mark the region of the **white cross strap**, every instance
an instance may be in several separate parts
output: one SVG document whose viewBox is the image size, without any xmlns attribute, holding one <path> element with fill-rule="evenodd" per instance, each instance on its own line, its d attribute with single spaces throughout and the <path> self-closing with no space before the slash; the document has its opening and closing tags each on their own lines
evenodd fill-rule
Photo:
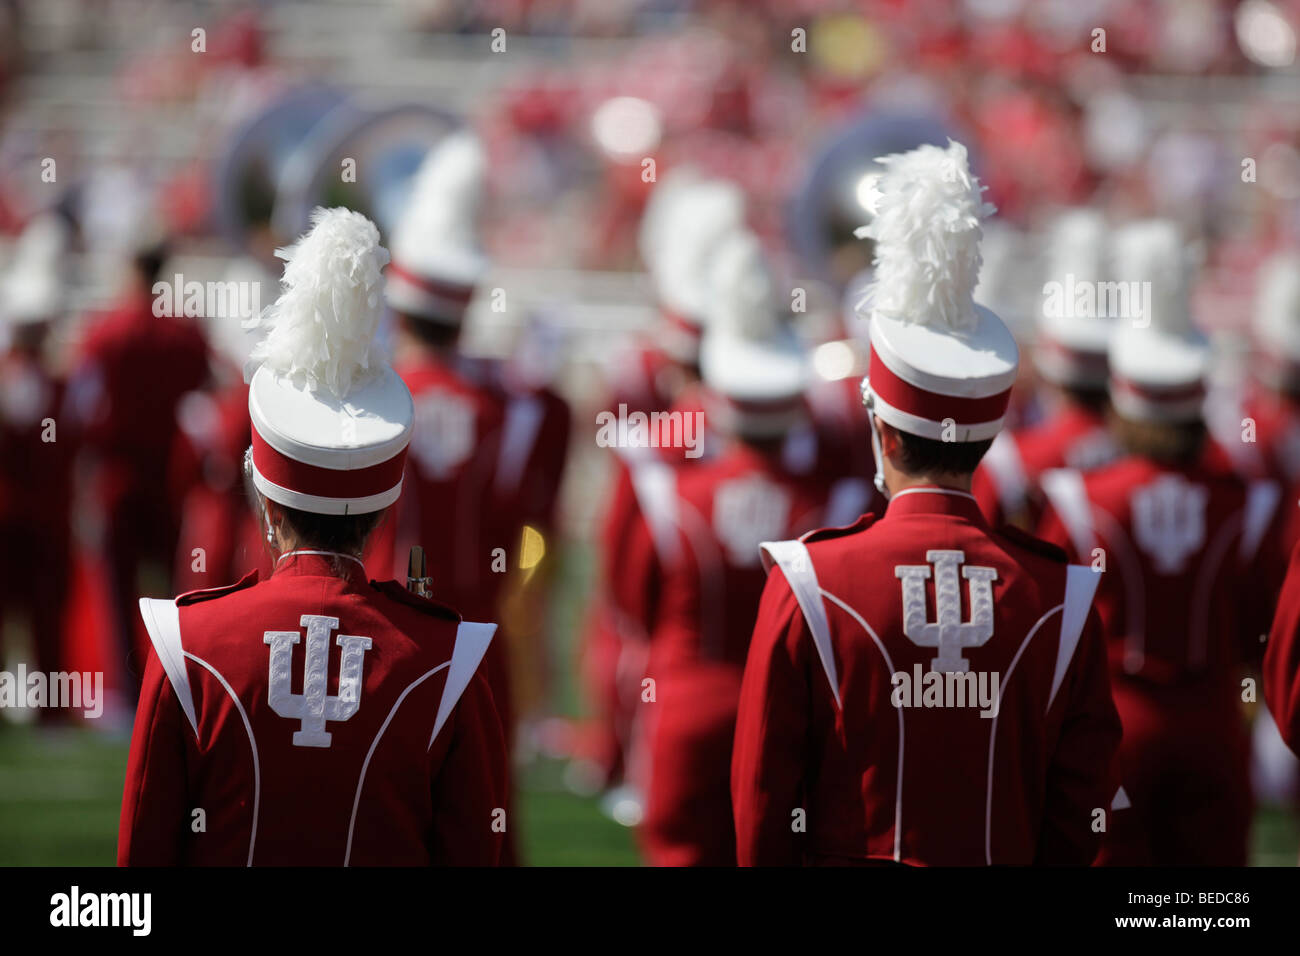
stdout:
<svg viewBox="0 0 1300 956">
<path fill-rule="evenodd" d="M 806 547 L 800 540 L 765 542 L 760 545 L 765 569 L 770 572 L 773 561 L 780 567 L 799 605 L 831 688 L 837 707 L 843 709 L 841 700 L 828 620 L 817 577 Z"/>
</svg>

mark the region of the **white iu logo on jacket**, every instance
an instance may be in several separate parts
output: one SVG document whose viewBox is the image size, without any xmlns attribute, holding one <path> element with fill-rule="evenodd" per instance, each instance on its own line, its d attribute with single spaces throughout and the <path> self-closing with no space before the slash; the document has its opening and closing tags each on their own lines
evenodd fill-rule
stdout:
<svg viewBox="0 0 1300 956">
<path fill-rule="evenodd" d="M 962 648 L 983 646 L 994 633 L 992 582 L 997 579 L 997 569 L 990 567 L 964 566 L 964 552 L 959 550 L 927 550 L 926 560 L 934 565 L 936 622 L 927 621 L 926 581 L 931 578 L 931 565 L 895 566 L 896 577 L 901 579 L 905 636 L 918 646 L 938 648 L 938 653 L 931 663 L 931 671 L 969 672 L 969 661 L 960 654 Z M 961 601 L 958 567 L 968 583 L 970 621 L 961 622 Z"/>
<path fill-rule="evenodd" d="M 443 480 L 470 457 L 475 441 L 475 409 L 471 403 L 455 394 L 434 389 L 415 398 L 415 424 L 410 449 L 425 474 L 432 480 Z"/>
<path fill-rule="evenodd" d="M 1201 550 L 1205 537 L 1205 515 L 1209 493 L 1206 488 L 1190 483 L 1179 474 L 1167 474 L 1133 491 L 1131 501 L 1137 545 L 1152 558 L 1156 572 L 1165 576 L 1182 573 L 1189 557 Z"/>
<path fill-rule="evenodd" d="M 758 564 L 761 559 L 759 547 L 762 542 L 778 539 L 784 535 L 788 524 L 791 505 L 791 498 L 781 486 L 757 476 L 729 480 L 720 485 L 716 493 L 714 508 L 714 530 L 727 551 L 731 564 L 744 567 Z"/>
<path fill-rule="evenodd" d="M 345 721 L 357 713 L 362 684 L 362 669 L 364 654 L 373 645 L 370 637 L 339 634 L 337 644 L 342 650 L 337 695 L 326 695 L 330 632 L 339 627 L 339 618 L 316 615 L 302 615 L 300 622 L 307 630 L 303 694 L 291 694 L 292 648 L 300 642 L 299 631 L 266 631 L 263 642 L 271 647 L 270 655 L 268 695 L 270 708 L 280 717 L 301 720 L 300 729 L 293 734 L 292 742 L 294 746 L 328 748 L 333 736 L 324 729 L 327 721 Z"/>
</svg>

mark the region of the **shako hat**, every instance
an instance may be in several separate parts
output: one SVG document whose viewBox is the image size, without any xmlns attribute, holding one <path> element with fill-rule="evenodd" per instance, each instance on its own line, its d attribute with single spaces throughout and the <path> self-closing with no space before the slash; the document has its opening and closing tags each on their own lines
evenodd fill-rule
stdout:
<svg viewBox="0 0 1300 956">
<path fill-rule="evenodd" d="M 446 136 L 426 157 L 415 176 L 408 206 L 391 235 L 392 262 L 387 271 L 386 297 L 390 307 L 419 319 L 457 326 L 462 321 L 477 286 L 490 264 L 481 245 L 478 222 L 485 191 L 486 157 L 479 139 L 470 131 L 461 130 Z"/>
<path fill-rule="evenodd" d="M 972 299 L 980 270 L 981 221 L 995 210 L 981 199 L 984 188 L 969 170 L 966 147 L 950 140 L 946 149 L 930 145 L 879 159 L 884 169 L 869 198 L 873 219 L 857 233 L 875 240 L 874 277 L 857 309 L 869 320 L 870 351 L 868 373 L 862 384 L 865 403 L 878 418 L 905 432 L 930 439 L 969 442 L 993 438 L 1001 428 L 1018 367 L 1018 349 L 1012 333 L 998 316 Z"/>
<path fill-rule="evenodd" d="M 252 350 L 246 376 L 250 380 L 249 411 L 252 424 L 251 471 L 256 488 L 268 498 L 288 507 L 320 514 L 361 514 L 384 509 L 398 498 L 414 418 L 410 392 L 373 342 L 382 309 L 382 267 L 389 261 L 375 225 L 361 214 L 343 208 L 317 209 L 312 214 L 312 229 L 291 246 L 275 253 L 286 261 L 280 297 L 250 324 L 265 333 Z"/>
<path fill-rule="evenodd" d="M 806 352 L 792 328 L 770 266 L 754 233 L 739 229 L 720 241 L 710 272 L 710 297 L 706 330 L 701 349 L 701 374 L 708 388 L 727 402 L 725 412 L 736 432 L 755 437 L 769 437 L 781 434 L 801 417 L 808 372 Z"/>
<path fill-rule="evenodd" d="M 1111 401 L 1116 410 L 1127 419 L 1159 423 L 1193 422 L 1202 416 L 1209 359 L 1208 340 L 1193 326 L 1189 301 L 1191 260 L 1178 226 L 1170 220 L 1152 219 L 1130 223 L 1116 231 L 1113 244 L 1116 277 L 1129 287 L 1130 315 L 1119 317 L 1109 350 Z"/>
</svg>

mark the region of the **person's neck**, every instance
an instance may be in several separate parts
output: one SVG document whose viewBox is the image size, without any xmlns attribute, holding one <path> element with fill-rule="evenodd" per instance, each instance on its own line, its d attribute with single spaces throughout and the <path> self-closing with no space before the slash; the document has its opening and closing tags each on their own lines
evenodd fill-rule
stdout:
<svg viewBox="0 0 1300 956">
<path fill-rule="evenodd" d="M 920 487 L 936 487 L 970 493 L 972 485 L 972 474 L 913 475 L 895 471 L 887 476 L 886 483 L 891 495 L 895 495 L 909 488 Z"/>
</svg>

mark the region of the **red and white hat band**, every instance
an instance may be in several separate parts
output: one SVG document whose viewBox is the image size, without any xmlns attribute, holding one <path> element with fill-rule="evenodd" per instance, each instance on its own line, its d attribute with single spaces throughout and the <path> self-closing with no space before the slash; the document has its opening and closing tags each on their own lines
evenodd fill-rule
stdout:
<svg viewBox="0 0 1300 956">
<path fill-rule="evenodd" d="M 967 397 L 947 395 L 927 390 L 908 382 L 893 372 L 879 356 L 873 343 L 871 347 L 867 385 L 874 398 L 873 411 L 891 425 L 921 437 L 962 441 L 978 441 L 995 436 L 1000 428 L 1009 403 L 1011 386 L 986 397 Z M 956 426 L 956 438 L 945 434 L 946 422 Z"/>
<path fill-rule="evenodd" d="M 473 297 L 475 290 L 474 286 L 435 279 L 418 273 L 394 261 L 387 266 L 388 288 L 389 297 L 398 307 L 416 312 L 423 317 L 459 322 Z"/>
<path fill-rule="evenodd" d="M 358 514 L 378 510 L 395 501 L 400 494 L 407 447 L 388 459 L 366 467 L 346 470 L 326 468 L 291 458 L 268 443 L 254 426 L 252 433 L 252 462 L 254 483 L 262 493 L 284 505 L 315 513 L 334 514 Z"/>
<path fill-rule="evenodd" d="M 1204 383 L 1200 381 L 1172 386 L 1157 387 L 1142 384 L 1112 374 L 1110 385 L 1112 403 L 1121 414 L 1131 419 L 1168 423 L 1195 421 L 1203 415 L 1203 406 L 1206 393 Z"/>
</svg>

